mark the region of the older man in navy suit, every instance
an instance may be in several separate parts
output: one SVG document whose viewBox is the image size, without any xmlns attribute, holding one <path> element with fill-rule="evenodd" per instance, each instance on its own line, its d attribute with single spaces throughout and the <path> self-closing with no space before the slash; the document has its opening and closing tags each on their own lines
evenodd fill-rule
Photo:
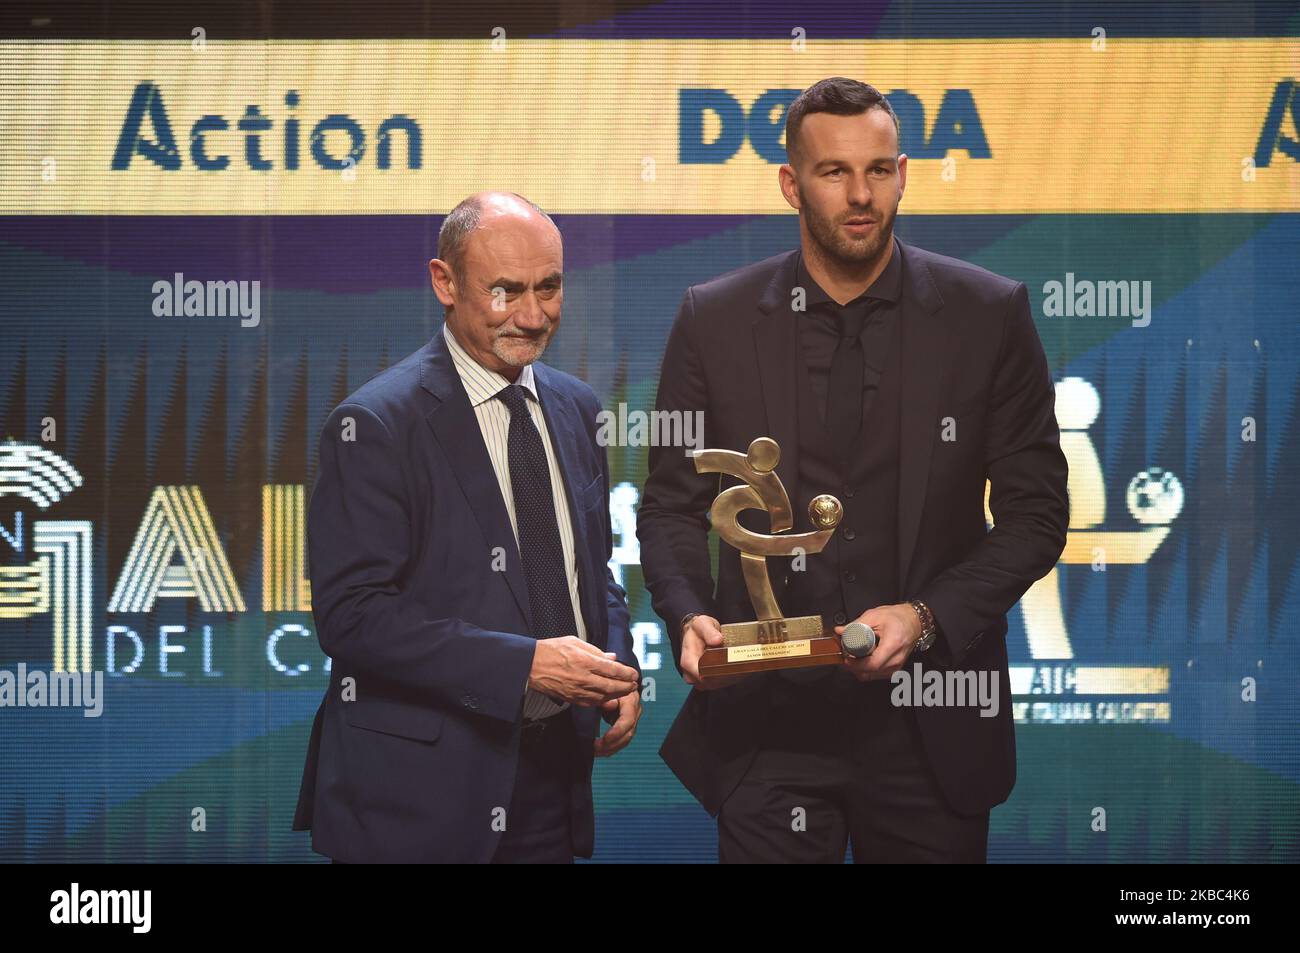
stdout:
<svg viewBox="0 0 1300 953">
<path fill-rule="evenodd" d="M 320 472 L 309 506 L 308 539 L 313 608 L 320 645 L 333 662 L 329 686 L 313 725 L 293 829 L 312 830 L 312 848 L 341 862 L 567 862 L 591 855 L 595 838 L 590 776 L 594 757 L 612 755 L 630 742 L 640 715 L 639 668 L 632 650 L 625 596 L 607 567 L 612 547 L 607 456 L 596 438 L 598 399 L 584 382 L 537 362 L 561 320 L 562 240 L 550 217 L 520 195 L 482 192 L 465 200 L 445 219 L 429 274 L 447 321 L 428 344 L 365 384 L 332 412 L 320 435 Z M 611 726 L 597 738 L 601 713 Z"/>
</svg>

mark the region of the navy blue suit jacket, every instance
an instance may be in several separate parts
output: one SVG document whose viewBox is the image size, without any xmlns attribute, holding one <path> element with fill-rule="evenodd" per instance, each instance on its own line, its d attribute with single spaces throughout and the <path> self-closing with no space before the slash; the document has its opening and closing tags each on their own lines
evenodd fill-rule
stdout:
<svg viewBox="0 0 1300 953">
<path fill-rule="evenodd" d="M 527 587 L 509 517 L 476 419 L 440 330 L 425 346 L 366 383 L 333 411 L 320 434 L 320 470 L 309 504 L 307 536 L 313 611 L 320 645 L 332 661 L 329 687 L 314 719 L 293 829 L 311 831 L 314 850 L 348 862 L 489 861 L 500 837 L 493 811 L 511 804 L 526 683 L 534 653 Z M 582 614 L 589 641 L 636 668 L 624 594 L 606 566 L 611 554 L 608 463 L 596 436 L 599 401 L 589 386 L 573 377 L 535 362 L 534 377 L 572 512 Z M 590 775 L 599 708 L 570 708 L 581 765 L 572 798 L 574 854 L 590 857 L 594 836 Z"/>
</svg>

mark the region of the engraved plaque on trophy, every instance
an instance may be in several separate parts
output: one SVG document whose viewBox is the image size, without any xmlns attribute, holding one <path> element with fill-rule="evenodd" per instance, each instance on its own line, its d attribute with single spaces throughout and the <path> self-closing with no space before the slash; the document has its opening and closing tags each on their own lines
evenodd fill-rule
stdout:
<svg viewBox="0 0 1300 953">
<path fill-rule="evenodd" d="M 699 662 L 700 677 L 708 679 L 780 668 L 798 668 L 842 662 L 841 642 L 832 629 L 824 628 L 821 616 L 784 617 L 777 603 L 766 568 L 766 558 L 818 553 L 823 549 L 843 517 L 843 507 L 837 498 L 824 493 L 810 500 L 809 517 L 816 531 L 789 535 L 793 522 L 790 499 L 775 470 L 780 458 L 780 448 L 774 439 L 760 436 L 751 443 L 746 453 L 727 450 L 701 450 L 694 453 L 696 472 L 719 472 L 741 479 L 745 485 L 728 488 L 717 496 L 710 510 L 712 524 L 719 537 L 738 549 L 743 575 L 757 621 L 721 624 L 725 645 L 706 649 Z M 755 533 L 737 524 L 737 515 L 745 509 L 764 509 L 770 516 L 771 535 Z"/>
</svg>

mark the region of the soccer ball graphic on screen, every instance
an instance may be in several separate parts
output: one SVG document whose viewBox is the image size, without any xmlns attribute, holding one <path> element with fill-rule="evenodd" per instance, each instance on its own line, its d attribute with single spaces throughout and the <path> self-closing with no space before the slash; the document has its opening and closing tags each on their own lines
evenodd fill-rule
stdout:
<svg viewBox="0 0 1300 953">
<path fill-rule="evenodd" d="M 1159 525 L 1171 523 L 1179 514 L 1184 504 L 1184 491 L 1181 483 L 1173 473 L 1153 466 L 1138 473 L 1129 483 L 1126 493 L 1127 508 L 1134 519 L 1141 523 Z"/>
</svg>

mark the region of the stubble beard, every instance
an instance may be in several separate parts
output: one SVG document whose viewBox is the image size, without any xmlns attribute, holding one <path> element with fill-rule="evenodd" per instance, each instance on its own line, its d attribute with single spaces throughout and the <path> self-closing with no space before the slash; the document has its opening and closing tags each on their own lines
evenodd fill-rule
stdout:
<svg viewBox="0 0 1300 953">
<path fill-rule="evenodd" d="M 548 324 L 545 331 L 535 337 L 521 335 L 517 333 L 497 333 L 493 338 L 491 346 L 493 354 L 508 366 L 521 368 L 539 359 L 545 351 L 554 333 L 554 322 Z"/>
<path fill-rule="evenodd" d="M 850 268 L 858 268 L 871 265 L 878 261 L 892 240 L 892 234 L 897 208 L 884 215 L 878 213 L 873 216 L 878 222 L 867 237 L 854 239 L 843 234 L 839 228 L 843 221 L 866 214 L 859 211 L 851 211 L 843 214 L 838 221 L 833 221 L 806 207 L 809 233 L 822 255 L 837 264 Z"/>
</svg>

